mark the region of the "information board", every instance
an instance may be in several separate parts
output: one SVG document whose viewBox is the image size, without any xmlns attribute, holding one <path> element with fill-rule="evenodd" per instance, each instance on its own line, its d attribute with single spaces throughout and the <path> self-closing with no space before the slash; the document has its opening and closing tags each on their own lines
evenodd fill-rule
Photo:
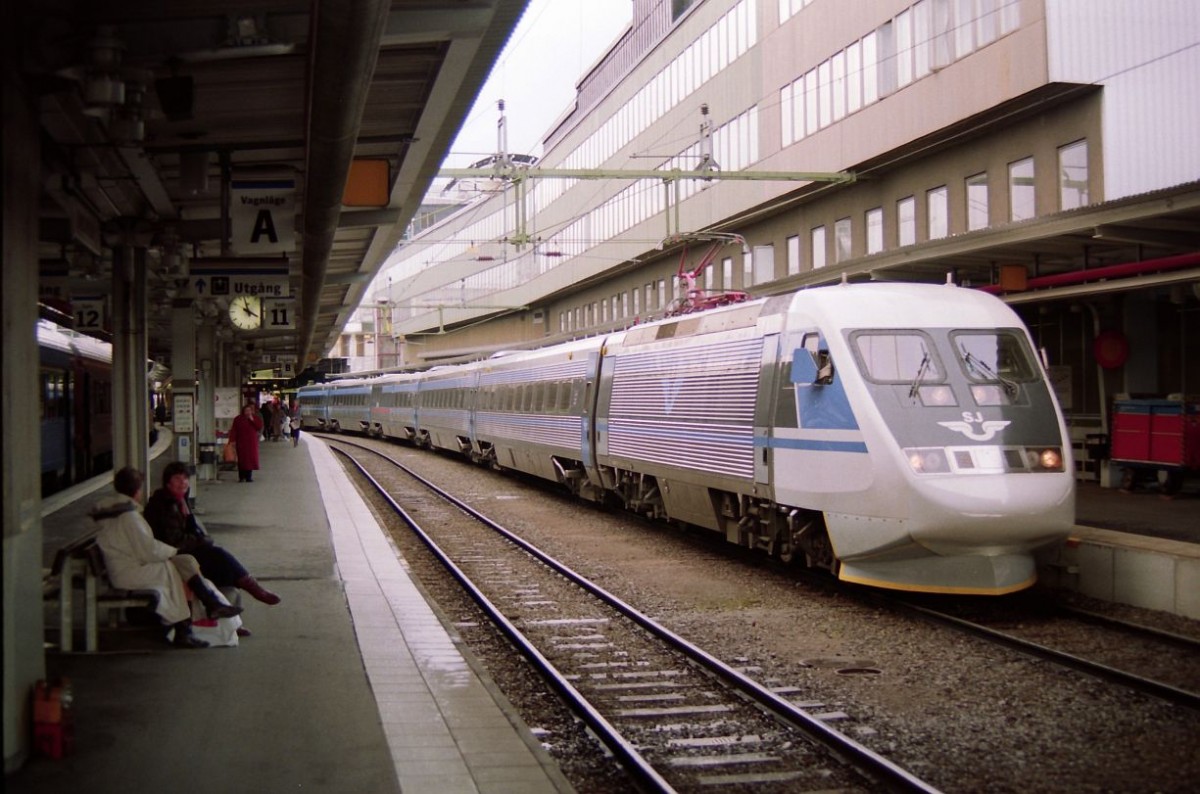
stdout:
<svg viewBox="0 0 1200 794">
<path fill-rule="evenodd" d="M 173 400 L 173 429 L 176 434 L 190 434 L 195 432 L 194 413 L 194 398 L 193 394 L 175 393 Z"/>
</svg>

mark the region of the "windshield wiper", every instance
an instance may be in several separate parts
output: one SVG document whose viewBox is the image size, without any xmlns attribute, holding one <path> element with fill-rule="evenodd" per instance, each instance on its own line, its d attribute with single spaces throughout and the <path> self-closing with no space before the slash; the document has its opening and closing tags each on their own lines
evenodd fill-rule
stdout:
<svg viewBox="0 0 1200 794">
<path fill-rule="evenodd" d="M 960 347 L 960 351 L 963 355 L 964 361 L 974 370 L 981 374 L 984 378 L 997 381 L 1001 384 L 1006 394 L 1011 397 L 1015 397 L 1019 390 L 1018 384 L 1014 381 L 1008 379 L 1000 375 L 994 371 L 986 364 L 971 353 Z"/>
<path fill-rule="evenodd" d="M 931 358 L 927 349 L 923 349 L 923 356 L 919 365 L 918 370 L 910 388 L 909 395 L 909 399 L 914 399 L 919 392 L 919 388 L 931 365 Z"/>
</svg>

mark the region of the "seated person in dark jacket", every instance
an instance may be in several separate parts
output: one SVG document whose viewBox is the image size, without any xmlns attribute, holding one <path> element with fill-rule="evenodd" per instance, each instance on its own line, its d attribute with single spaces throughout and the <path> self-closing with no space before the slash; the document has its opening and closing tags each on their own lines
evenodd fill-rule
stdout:
<svg viewBox="0 0 1200 794">
<path fill-rule="evenodd" d="M 261 586 L 229 551 L 216 545 L 200 524 L 188 506 L 187 495 L 190 489 L 190 477 L 186 463 L 177 461 L 167 464 L 162 475 L 163 486 L 151 495 L 144 510 L 144 518 L 150 525 L 156 539 L 195 557 L 204 576 L 219 587 L 238 587 L 258 600 L 269 605 L 279 604 L 279 596 Z"/>
</svg>

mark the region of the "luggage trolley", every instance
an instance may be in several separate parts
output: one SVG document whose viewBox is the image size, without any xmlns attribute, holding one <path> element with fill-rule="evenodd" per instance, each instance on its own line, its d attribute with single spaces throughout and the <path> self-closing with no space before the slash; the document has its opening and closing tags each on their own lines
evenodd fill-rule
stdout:
<svg viewBox="0 0 1200 794">
<path fill-rule="evenodd" d="M 1112 428 L 1111 462 L 1121 468 L 1121 489 L 1132 490 L 1140 476 L 1155 475 L 1165 495 L 1178 493 L 1188 473 L 1200 471 L 1200 401 L 1180 399 L 1130 399 L 1115 401 Z"/>
</svg>

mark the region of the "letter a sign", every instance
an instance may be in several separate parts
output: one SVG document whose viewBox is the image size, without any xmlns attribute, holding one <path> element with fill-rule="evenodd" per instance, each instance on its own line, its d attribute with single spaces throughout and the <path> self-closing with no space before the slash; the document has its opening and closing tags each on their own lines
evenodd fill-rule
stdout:
<svg viewBox="0 0 1200 794">
<path fill-rule="evenodd" d="M 266 255 L 293 252 L 295 248 L 295 210 L 294 205 L 295 181 L 290 179 L 267 179 L 243 180 L 235 179 L 230 182 L 230 211 L 233 253 L 240 256 Z"/>
</svg>

